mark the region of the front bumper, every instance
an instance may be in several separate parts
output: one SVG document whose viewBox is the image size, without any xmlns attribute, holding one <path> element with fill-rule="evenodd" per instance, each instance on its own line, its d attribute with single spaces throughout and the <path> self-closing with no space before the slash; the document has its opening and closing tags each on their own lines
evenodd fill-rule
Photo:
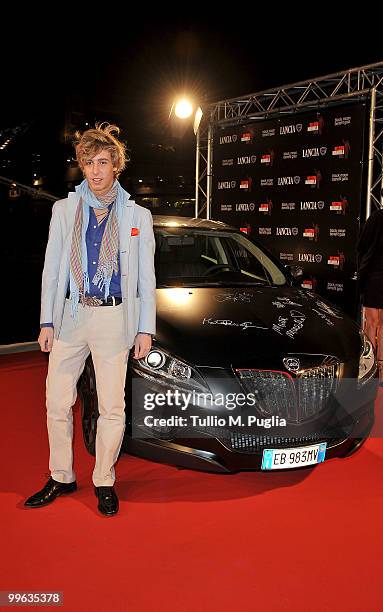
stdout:
<svg viewBox="0 0 383 612">
<path fill-rule="evenodd" d="M 361 386 L 352 376 L 356 374 L 349 365 L 345 370 L 350 378 L 342 378 L 323 404 L 323 408 L 312 418 L 290 425 L 285 429 L 278 427 L 265 428 L 257 426 L 255 432 L 244 426 L 225 428 L 208 425 L 191 432 L 189 428 L 176 428 L 172 431 L 155 431 L 148 429 L 142 433 L 144 428 L 135 426 L 135 422 L 143 423 L 142 415 L 146 414 L 142 407 L 144 393 L 154 394 L 164 392 L 164 386 L 155 378 L 149 379 L 134 367 L 130 370 L 125 391 L 127 403 L 127 425 L 122 450 L 148 459 L 188 468 L 212 472 L 229 473 L 248 470 L 261 470 L 264 449 L 287 449 L 313 445 L 322 442 L 327 442 L 326 459 L 344 457 L 356 450 L 369 434 L 374 422 L 374 407 L 378 383 L 375 370 L 367 382 Z M 217 378 L 217 368 L 199 368 L 208 389 L 215 393 L 233 394 L 244 390 L 237 376 L 232 375 L 234 371 L 221 369 Z M 206 417 L 208 413 L 223 417 L 226 409 L 212 408 L 208 410 L 193 406 L 193 412 Z M 159 417 L 167 416 L 169 408 L 165 406 L 157 411 Z M 251 413 L 260 416 L 259 405 L 250 409 Z M 249 407 L 239 409 L 243 415 L 248 414 Z M 286 396 L 279 406 L 286 406 Z M 315 394 L 308 392 L 307 397 L 314 398 Z M 301 387 L 306 394 L 308 386 Z"/>
<path fill-rule="evenodd" d="M 212 436 L 206 435 L 199 438 L 179 438 L 175 440 L 167 440 L 156 438 L 137 438 L 126 434 L 122 447 L 123 451 L 147 459 L 191 469 L 220 473 L 232 473 L 249 470 L 260 471 L 262 463 L 263 449 L 276 447 L 272 444 L 267 445 L 267 439 L 262 449 L 258 449 L 254 452 L 245 452 L 230 450 L 223 442 Z M 294 443 L 284 446 L 278 444 L 278 448 L 284 448 L 306 446 L 327 440 L 326 460 L 336 457 L 345 457 L 355 451 L 369 434 L 374 422 L 374 402 L 364 405 L 355 418 L 352 428 L 345 437 L 325 439 L 319 436 L 311 442 Z"/>
</svg>

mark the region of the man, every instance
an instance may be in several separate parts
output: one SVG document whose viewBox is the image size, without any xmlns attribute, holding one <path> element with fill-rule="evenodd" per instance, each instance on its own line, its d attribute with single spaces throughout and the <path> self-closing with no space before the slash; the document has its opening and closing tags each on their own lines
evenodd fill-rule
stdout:
<svg viewBox="0 0 383 612">
<path fill-rule="evenodd" d="M 73 469 L 73 419 L 72 408 L 77 396 L 76 385 L 91 352 L 96 376 L 99 414 L 96 441 L 96 460 L 92 478 L 100 512 L 109 516 L 117 513 L 119 506 L 117 494 L 114 488 L 115 476 L 114 465 L 119 455 L 125 428 L 125 381 L 129 352 L 134 344 L 134 359 L 144 358 L 150 350 L 156 315 L 154 257 L 155 246 L 151 213 L 134 202 L 120 184 L 117 178 L 126 165 L 125 145 L 113 134 L 120 131 L 116 126 L 97 124 L 95 128 L 77 134 L 76 157 L 85 179 L 67 198 L 57 201 L 53 207 L 42 279 L 41 310 L 39 343 L 42 351 L 50 352 L 46 389 L 47 424 L 50 450 L 49 466 L 51 475 L 44 487 L 26 500 L 25 506 L 37 508 L 52 502 L 59 496 L 77 490 L 76 478 Z"/>
<path fill-rule="evenodd" d="M 367 219 L 361 230 L 357 246 L 358 288 L 360 293 L 363 310 L 362 323 L 364 331 L 374 347 L 378 361 L 379 379 L 379 386 L 383 386 L 383 261 L 383 208 L 374 211 Z"/>
</svg>

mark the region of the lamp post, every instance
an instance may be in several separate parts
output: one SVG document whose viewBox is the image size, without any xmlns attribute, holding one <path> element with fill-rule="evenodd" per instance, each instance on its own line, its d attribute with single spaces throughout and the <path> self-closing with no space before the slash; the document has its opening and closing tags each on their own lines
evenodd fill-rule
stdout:
<svg viewBox="0 0 383 612">
<path fill-rule="evenodd" d="M 196 140 L 196 153 L 195 176 L 195 217 L 197 218 L 199 214 L 199 177 L 200 167 L 199 163 L 201 152 L 200 130 L 199 130 L 201 121 L 203 116 L 203 112 L 201 106 L 194 105 L 192 101 L 187 96 L 183 95 L 178 98 L 173 102 L 169 115 L 169 121 L 173 115 L 178 119 L 182 121 L 190 120 L 193 116 L 193 129 Z M 207 207 L 207 218 L 209 218 L 209 207 Z M 208 155 L 210 151 L 210 147 L 208 148 Z M 208 183 L 208 191 L 209 189 L 209 181 Z M 209 194 L 206 194 L 209 198 Z"/>
</svg>

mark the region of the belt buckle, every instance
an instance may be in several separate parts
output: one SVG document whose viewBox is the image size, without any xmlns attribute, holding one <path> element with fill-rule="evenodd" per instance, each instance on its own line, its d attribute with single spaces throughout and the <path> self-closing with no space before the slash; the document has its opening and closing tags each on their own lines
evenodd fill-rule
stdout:
<svg viewBox="0 0 383 612">
<path fill-rule="evenodd" d="M 82 302 L 84 307 L 87 306 L 98 306 L 102 305 L 103 301 L 103 300 L 98 298 L 94 296 L 83 296 L 83 297 L 82 301 L 80 297 L 80 299 Z"/>
</svg>

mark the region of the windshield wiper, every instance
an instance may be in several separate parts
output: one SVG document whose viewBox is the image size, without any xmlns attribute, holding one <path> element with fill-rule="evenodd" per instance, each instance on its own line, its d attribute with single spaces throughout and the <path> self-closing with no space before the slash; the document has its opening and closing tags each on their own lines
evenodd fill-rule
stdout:
<svg viewBox="0 0 383 612">
<path fill-rule="evenodd" d="M 182 282 L 180 282 L 182 281 L 171 284 L 167 284 L 159 283 L 157 288 L 173 288 L 182 287 L 186 288 L 191 287 L 202 287 L 217 286 L 221 286 L 222 284 L 227 285 L 227 281 L 220 281 L 196 282 L 196 281 L 188 283 Z"/>
<path fill-rule="evenodd" d="M 193 287 L 197 288 L 212 287 L 216 286 L 220 287 L 224 286 L 229 288 L 233 286 L 259 286 L 270 287 L 274 286 L 281 287 L 286 285 L 274 285 L 270 283 L 259 281 L 234 281 L 230 280 L 212 281 L 204 281 L 202 278 L 200 282 L 196 282 L 196 281 L 188 283 L 184 282 L 177 282 L 173 284 L 165 284 L 159 283 L 158 288 L 167 288 L 186 287 L 184 288 Z"/>
</svg>

